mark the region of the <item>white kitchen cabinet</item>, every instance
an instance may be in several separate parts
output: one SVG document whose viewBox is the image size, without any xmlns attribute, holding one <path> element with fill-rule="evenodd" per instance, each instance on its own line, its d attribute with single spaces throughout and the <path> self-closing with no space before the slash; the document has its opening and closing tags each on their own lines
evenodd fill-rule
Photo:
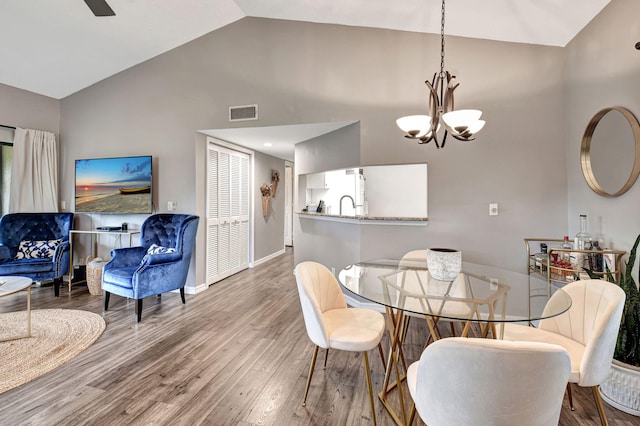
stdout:
<svg viewBox="0 0 640 426">
<path fill-rule="evenodd" d="M 307 175 L 307 189 L 327 189 L 329 188 L 325 173 L 316 173 Z"/>
</svg>

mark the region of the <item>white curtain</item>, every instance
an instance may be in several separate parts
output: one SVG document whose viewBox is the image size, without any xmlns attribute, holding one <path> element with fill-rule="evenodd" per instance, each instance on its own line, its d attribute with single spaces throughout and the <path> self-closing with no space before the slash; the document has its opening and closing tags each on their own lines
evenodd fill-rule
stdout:
<svg viewBox="0 0 640 426">
<path fill-rule="evenodd" d="M 58 212 L 58 173 L 57 146 L 55 134 L 45 131 L 17 128 L 14 135 L 13 156 L 11 175 L 10 206 L 9 211 L 13 213 L 22 212 Z"/>
</svg>

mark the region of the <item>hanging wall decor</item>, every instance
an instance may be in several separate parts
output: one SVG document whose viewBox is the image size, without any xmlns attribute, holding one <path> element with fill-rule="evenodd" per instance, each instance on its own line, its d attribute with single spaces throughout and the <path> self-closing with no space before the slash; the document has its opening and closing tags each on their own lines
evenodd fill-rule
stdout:
<svg viewBox="0 0 640 426">
<path fill-rule="evenodd" d="M 272 185 L 266 184 L 268 183 L 263 183 L 260 188 L 260 189 L 262 196 L 262 203 L 263 215 L 264 217 L 268 216 L 269 208 L 270 196 L 271 198 Z"/>
<path fill-rule="evenodd" d="M 272 170 L 271 183 L 271 197 L 275 198 L 278 184 L 280 178 L 279 175 L 279 171 L 277 170 Z"/>
</svg>

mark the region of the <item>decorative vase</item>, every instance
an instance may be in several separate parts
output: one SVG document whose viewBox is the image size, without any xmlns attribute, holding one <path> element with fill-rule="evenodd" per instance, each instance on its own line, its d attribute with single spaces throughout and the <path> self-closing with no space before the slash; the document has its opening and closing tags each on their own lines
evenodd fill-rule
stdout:
<svg viewBox="0 0 640 426">
<path fill-rule="evenodd" d="M 427 267 L 430 274 L 434 279 L 442 281 L 452 281 L 457 277 L 461 270 L 462 262 L 462 256 L 461 251 L 453 249 L 443 248 L 432 248 L 427 250 Z"/>
<path fill-rule="evenodd" d="M 640 416 L 640 368 L 636 367 L 614 360 L 607 380 L 600 385 L 599 389 L 603 400 L 608 404 L 622 411 L 636 416 Z"/>
</svg>

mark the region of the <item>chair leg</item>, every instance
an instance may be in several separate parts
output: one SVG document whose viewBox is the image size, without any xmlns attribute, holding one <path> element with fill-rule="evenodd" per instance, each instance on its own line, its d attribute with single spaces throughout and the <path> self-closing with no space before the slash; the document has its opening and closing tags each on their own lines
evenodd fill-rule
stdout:
<svg viewBox="0 0 640 426">
<path fill-rule="evenodd" d="M 53 283 L 54 291 L 54 295 L 55 297 L 59 297 L 60 291 L 60 284 L 61 280 L 57 279 L 54 279 Z"/>
<path fill-rule="evenodd" d="M 106 291 L 104 291 L 104 310 L 107 311 L 108 309 L 109 302 L 110 296 L 110 292 Z"/>
<path fill-rule="evenodd" d="M 185 298 L 185 292 L 184 287 L 181 287 L 180 290 L 181 299 L 183 304 L 185 304 L 186 303 Z"/>
<path fill-rule="evenodd" d="M 324 364 L 323 369 L 325 369 L 326 371 L 328 356 L 329 352 L 329 348 L 327 348 L 325 352 Z"/>
<path fill-rule="evenodd" d="M 367 383 L 369 398 L 370 403 L 371 407 L 372 419 L 374 426 L 376 425 L 376 421 L 375 408 L 373 396 L 372 385 L 367 351 L 363 352 L 363 357 L 365 366 Z"/>
<path fill-rule="evenodd" d="M 567 386 L 567 395 L 568 393 L 569 404 L 571 411 L 575 411 L 575 409 L 573 403 L 571 385 L 571 383 L 568 383 Z"/>
<path fill-rule="evenodd" d="M 598 390 L 599 386 L 592 386 L 591 388 L 593 393 L 596 404 L 599 414 L 602 426 L 608 426 L 608 421 L 605 414 L 604 409 L 603 403 Z"/>
<path fill-rule="evenodd" d="M 143 303 L 143 299 L 141 298 L 142 299 L 137 299 L 136 303 L 135 312 L 137 316 L 137 321 L 138 323 L 141 322 L 142 307 Z"/>
<path fill-rule="evenodd" d="M 386 362 L 385 362 L 383 350 L 381 342 L 378 345 L 378 349 L 382 363 L 383 369 L 387 368 L 386 367 Z"/>
<path fill-rule="evenodd" d="M 307 382 L 304 394 L 302 406 L 306 406 L 306 402 L 309 389 L 312 376 L 316 361 L 319 348 L 320 347 L 316 345 L 312 356 L 312 360 L 310 366 Z"/>
</svg>

